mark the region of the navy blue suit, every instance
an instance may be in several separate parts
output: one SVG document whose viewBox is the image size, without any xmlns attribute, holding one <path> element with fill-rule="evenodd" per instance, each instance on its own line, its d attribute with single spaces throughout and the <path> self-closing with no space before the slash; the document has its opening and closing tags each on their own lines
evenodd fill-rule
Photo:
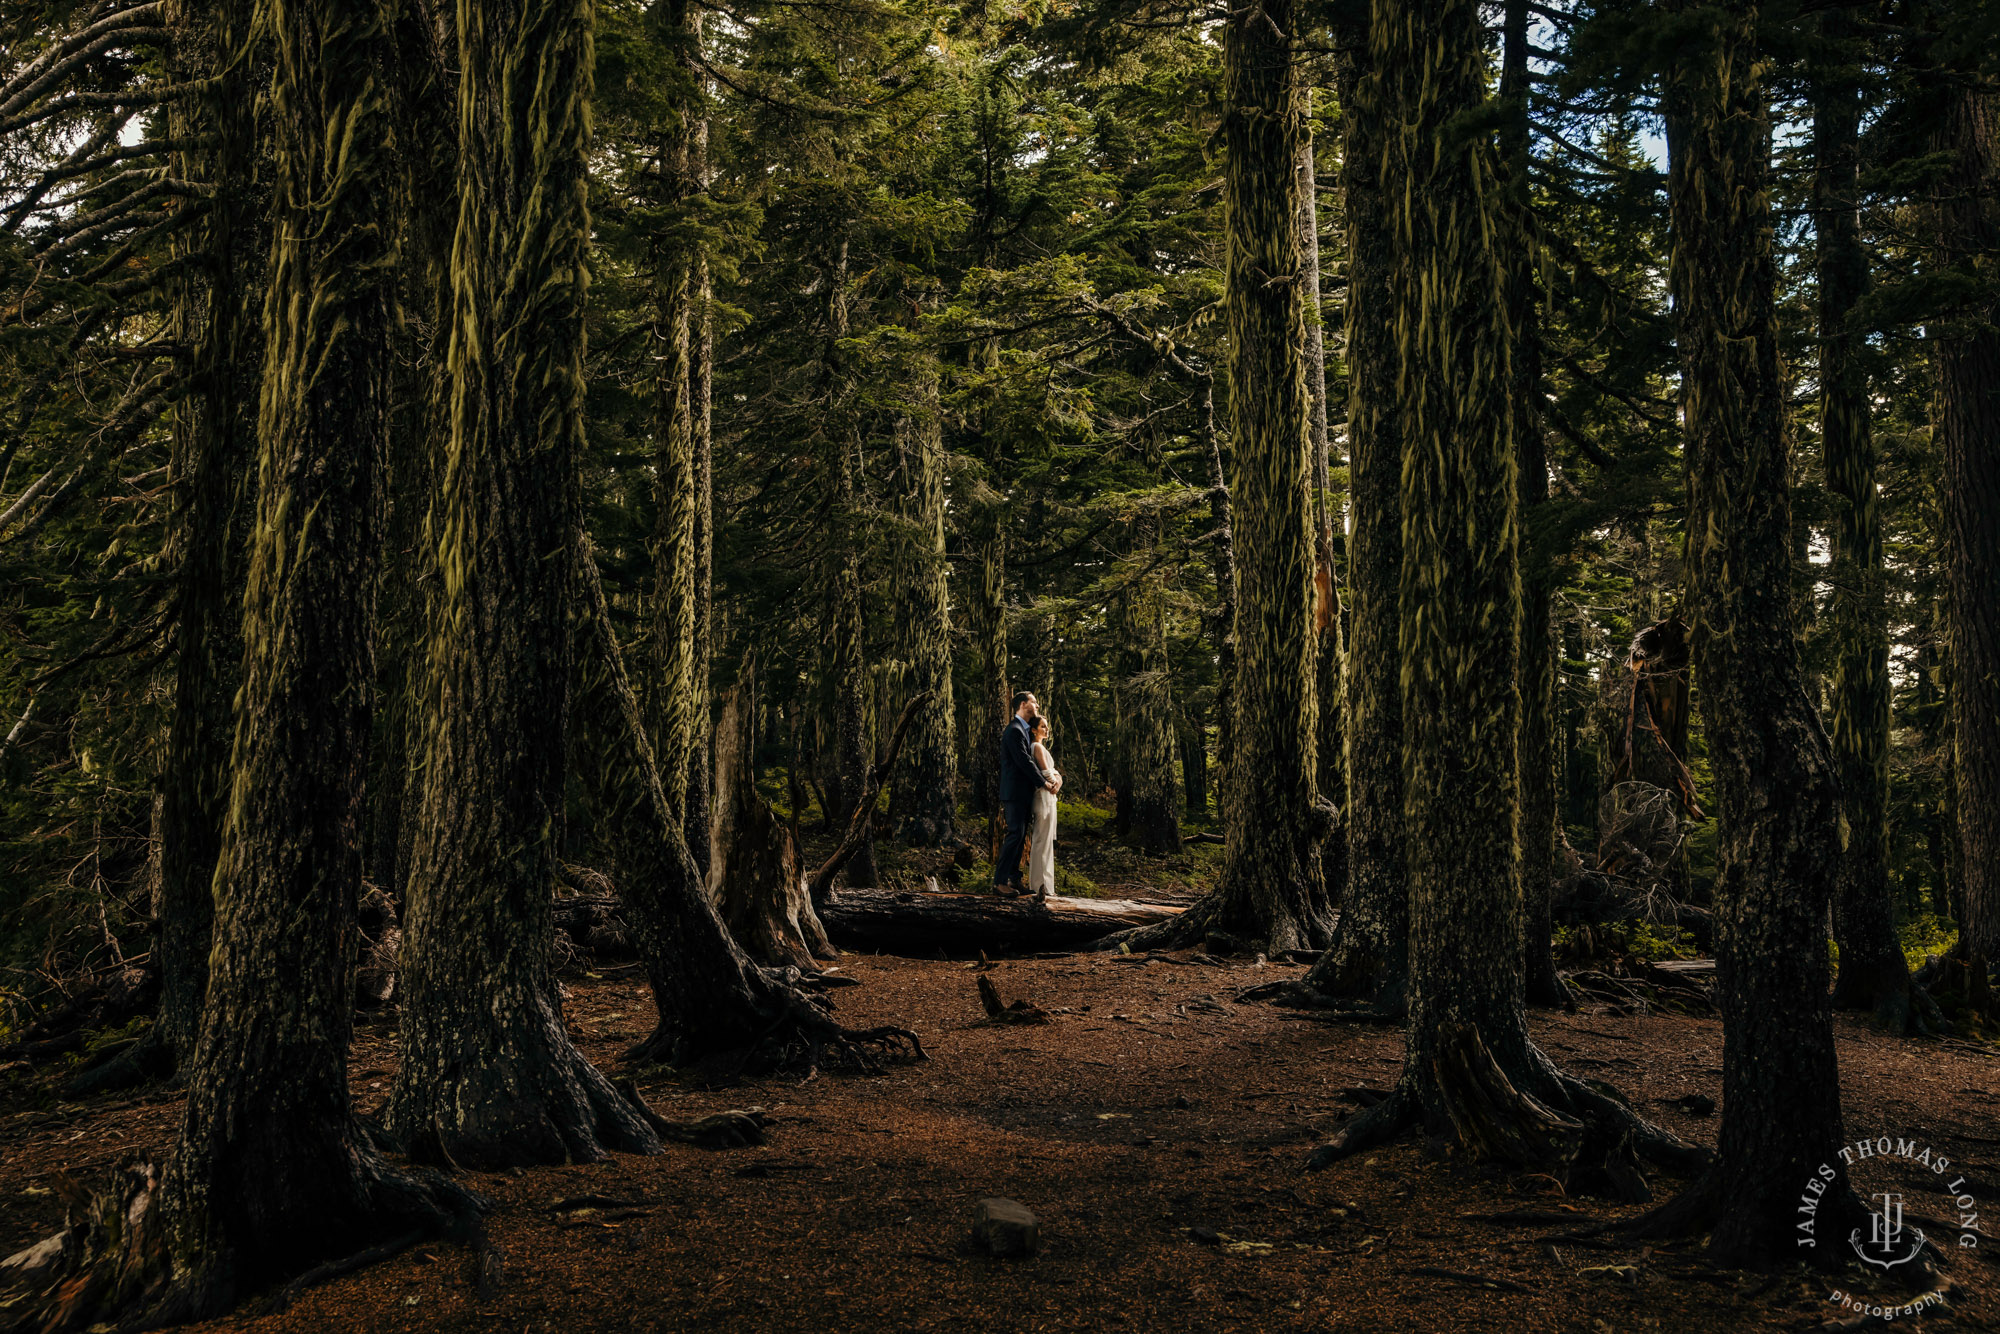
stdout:
<svg viewBox="0 0 2000 1334">
<path fill-rule="evenodd" d="M 1033 758 L 1031 726 L 1017 715 L 1003 731 L 999 739 L 1000 756 L 998 794 L 1006 816 L 1006 832 L 994 870 L 994 885 L 1023 888 L 1021 861 L 1032 813 L 1035 793 L 1047 786 L 1046 776 Z"/>
</svg>

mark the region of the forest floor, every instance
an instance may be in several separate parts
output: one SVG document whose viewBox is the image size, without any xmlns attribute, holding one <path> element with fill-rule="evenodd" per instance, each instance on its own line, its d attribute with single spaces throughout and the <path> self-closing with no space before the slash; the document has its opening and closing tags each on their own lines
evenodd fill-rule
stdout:
<svg viewBox="0 0 2000 1334">
<path fill-rule="evenodd" d="M 301 1334 L 490 1331 L 518 1334 L 707 1330 L 1562 1331 L 1566 1332 L 1806 1330 L 1855 1319 L 1835 1291 L 1896 1305 L 1912 1297 L 1878 1272 L 1749 1274 L 1711 1268 L 1693 1247 L 1611 1245 L 1574 1234 L 1642 1207 L 1565 1197 L 1552 1179 L 1443 1160 L 1412 1137 L 1308 1175 L 1300 1164 L 1364 1095 L 1395 1082 L 1403 1044 L 1394 1028 L 1334 1024 L 1235 998 L 1241 989 L 1303 969 L 1181 954 L 1146 958 L 1095 954 L 999 961 L 989 972 L 1006 1002 L 1024 997 L 1052 1012 L 1046 1026 L 985 1025 L 971 963 L 849 954 L 837 966 L 861 984 L 834 992 L 845 1023 L 906 1025 L 918 1032 L 931 1059 L 882 1074 L 743 1078 L 648 1068 L 637 1080 L 657 1111 L 683 1120 L 731 1108 L 762 1107 L 772 1120 L 764 1147 L 718 1151 L 671 1144 L 662 1155 L 466 1177 L 494 1206 L 489 1229 L 505 1266 L 497 1296 L 476 1296 L 472 1255 L 453 1245 L 424 1246 L 306 1292 L 282 1314 L 243 1313 L 200 1329 Z M 2000 1207 L 2000 1050 L 1961 1042 L 1896 1040 L 1837 1019 L 1849 1136 L 1920 1138 L 1954 1160 L 1985 1207 Z M 0 1071 L 0 1256 L 59 1227 L 58 1173 L 94 1184 L 124 1155 L 169 1147 L 180 1099 L 164 1089 L 73 1104 L 57 1098 L 57 1072 Z M 1720 1100 L 1722 1027 L 1714 1018 L 1636 1014 L 1585 1003 L 1576 1013 L 1533 1012 L 1533 1036 L 1565 1070 L 1615 1085 L 1639 1108 L 1690 1140 L 1712 1144 L 1718 1118 L 1689 1111 L 1689 1094 Z M 1928 1329 L 2000 1329 L 2000 1238 L 1959 1249 L 1956 1212 L 1921 1167 L 1859 1172 L 1858 1189 L 1904 1191 L 1907 1222 L 1940 1243 L 1951 1298 L 1914 1321 Z M 648 990 L 631 967 L 565 977 L 567 1019 L 584 1052 L 608 1069 L 653 1023 Z M 969 1241 L 974 1202 L 992 1194 L 1020 1200 L 1041 1218 L 1042 1253 L 1022 1260 L 979 1255 Z M 359 1107 L 382 1104 L 396 1065 L 395 1022 L 386 1015 L 358 1027 L 350 1071 Z M 1114 853 L 1078 845 L 1076 859 L 1118 882 L 1127 870 Z M 559 1211 L 553 1206 L 588 1194 L 633 1203 Z M 1190 895 L 1201 869 L 1191 863 L 1167 897 Z"/>
</svg>

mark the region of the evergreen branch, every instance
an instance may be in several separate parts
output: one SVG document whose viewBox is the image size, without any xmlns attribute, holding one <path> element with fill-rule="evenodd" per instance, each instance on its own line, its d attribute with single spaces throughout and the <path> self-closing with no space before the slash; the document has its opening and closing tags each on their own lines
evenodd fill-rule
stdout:
<svg viewBox="0 0 2000 1334">
<path fill-rule="evenodd" d="M 39 108 L 0 118 L 0 136 L 10 135 L 22 129 L 48 119 L 81 111 L 100 109 L 134 110 L 160 106 L 209 91 L 220 81 L 211 77 L 140 91 L 115 91 L 76 93 L 61 99 L 45 103 Z"/>
<path fill-rule="evenodd" d="M 79 169 L 107 144 L 114 142 L 131 118 L 130 114 L 109 117 L 97 131 L 82 142 L 60 163 L 48 170 L 37 183 L 25 191 L 20 199 L 6 210 L 4 224 L 0 224 L 0 231 L 13 232 L 22 218 L 35 209 L 48 191 L 74 171 Z"/>
<path fill-rule="evenodd" d="M 135 29 L 165 30 L 164 25 L 153 21 L 165 18 L 164 0 L 155 1 L 111 15 L 85 28 L 28 63 L 0 88 L 0 117 L 15 112 L 75 65 L 114 44 L 121 35 Z"/>
</svg>

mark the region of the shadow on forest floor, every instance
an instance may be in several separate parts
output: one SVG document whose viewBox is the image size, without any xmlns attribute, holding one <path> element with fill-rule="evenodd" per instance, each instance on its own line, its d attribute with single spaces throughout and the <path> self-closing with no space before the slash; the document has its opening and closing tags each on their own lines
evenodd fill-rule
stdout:
<svg viewBox="0 0 2000 1334">
<path fill-rule="evenodd" d="M 315 1333 L 339 1331 L 1020 1330 L 1796 1331 L 1853 1314 L 1828 1302 L 1833 1289 L 1897 1298 L 1880 1274 L 1763 1276 L 1712 1270 L 1691 1249 L 1615 1247 L 1565 1236 L 1636 1207 L 1560 1198 L 1549 1179 L 1440 1161 L 1411 1139 L 1308 1176 L 1298 1170 L 1307 1147 L 1398 1074 L 1401 1041 L 1391 1029 L 1337 1026 L 1233 999 L 1241 987 L 1299 970 L 1087 955 L 1005 962 L 984 973 L 958 963 L 848 954 L 838 966 L 863 984 L 838 993 L 844 1021 L 911 1025 L 934 1059 L 875 1078 L 757 1079 L 712 1088 L 699 1074 L 643 1070 L 638 1082 L 657 1109 L 679 1119 L 755 1104 L 774 1120 L 765 1147 L 715 1153 L 673 1144 L 661 1156 L 468 1177 L 498 1204 L 491 1230 L 505 1261 L 497 1296 L 476 1297 L 469 1254 L 430 1245 L 306 1293 L 283 1315 L 225 1320 L 204 1328 Z M 1849 1133 L 1921 1135 L 1957 1161 L 1981 1199 L 2000 1199 L 2000 1107 L 1993 1054 L 1964 1044 L 1891 1040 L 1838 1020 Z M 94 1180 L 127 1153 L 166 1147 L 179 1103 L 164 1091 L 85 1104 L 59 1104 L 44 1081 L 18 1073 L 0 1094 L 0 1254 L 48 1234 L 60 1220 L 56 1173 Z M 1711 1018 L 1620 1016 L 1590 1005 L 1577 1015 L 1535 1013 L 1535 1036 L 1566 1069 L 1608 1082 L 1683 1136 L 1711 1143 L 1717 1119 L 1681 1110 L 1720 1093 L 1720 1025 Z M 607 1067 L 653 1023 L 645 985 L 630 974 L 570 979 L 567 1016 L 586 1052 Z M 2000 1253 L 1960 1251 L 1946 1242 L 1952 1304 L 1923 1318 L 1926 1329 L 1992 1328 L 2000 1318 Z M 1043 1253 L 1013 1261 L 974 1255 L 968 1243 L 974 1201 L 990 1194 L 1020 1199 L 1042 1218 Z M 395 1026 L 387 1017 L 361 1027 L 351 1071 L 360 1107 L 379 1107 L 395 1067 Z M 982 1026 L 977 976 L 1052 1012 L 1047 1026 Z M 631 1203 L 556 1213 L 553 1204 L 589 1193 Z M 1948 1206 L 1911 1188 L 1909 1214 L 1944 1217 Z"/>
</svg>

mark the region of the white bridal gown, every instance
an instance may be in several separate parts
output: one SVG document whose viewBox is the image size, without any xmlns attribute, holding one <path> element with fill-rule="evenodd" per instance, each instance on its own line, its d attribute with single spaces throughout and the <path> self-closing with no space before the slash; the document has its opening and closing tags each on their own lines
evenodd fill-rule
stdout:
<svg viewBox="0 0 2000 1334">
<path fill-rule="evenodd" d="M 1039 896 L 1057 896 L 1054 874 L 1054 860 L 1058 805 L 1056 793 L 1042 787 L 1037 791 L 1034 798 L 1028 877 L 1028 891 Z M 1059 778 L 1046 747 L 1038 741 L 1035 745 L 1037 761 L 1051 778 Z"/>
</svg>

